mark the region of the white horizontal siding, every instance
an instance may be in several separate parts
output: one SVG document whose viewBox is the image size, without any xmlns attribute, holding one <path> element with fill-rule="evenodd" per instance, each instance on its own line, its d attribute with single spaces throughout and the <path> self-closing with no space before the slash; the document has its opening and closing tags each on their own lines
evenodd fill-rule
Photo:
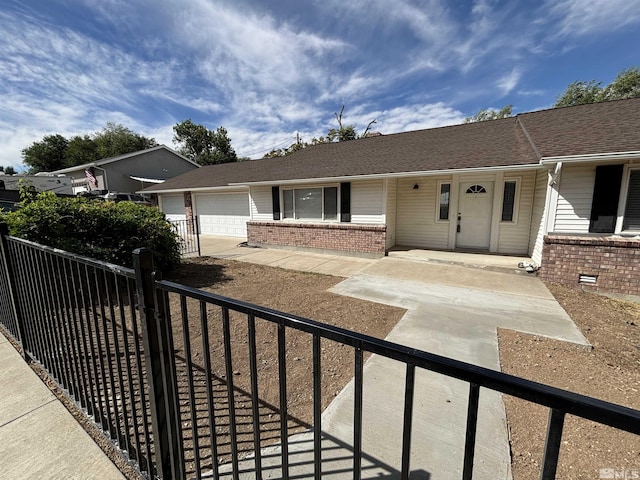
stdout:
<svg viewBox="0 0 640 480">
<path fill-rule="evenodd" d="M 548 186 L 548 174 L 546 170 L 539 170 L 536 176 L 535 185 L 531 226 L 529 249 L 529 254 L 534 262 L 541 265 L 544 231 L 544 211 L 546 200 L 546 194 Z"/>
<path fill-rule="evenodd" d="M 448 245 L 449 233 L 449 222 L 435 222 L 435 216 L 436 204 L 438 195 L 437 188 L 438 180 L 447 180 L 447 177 L 420 177 L 399 179 L 397 186 L 397 208 L 396 245 L 414 246 L 428 248 L 446 249 Z M 450 219 L 454 219 L 454 212 L 450 212 Z M 419 187 L 417 190 L 412 187 L 417 183 Z"/>
<path fill-rule="evenodd" d="M 369 181 L 357 181 L 351 182 L 351 223 L 366 224 L 382 224 L 384 216 L 383 180 L 371 180 Z"/>
<path fill-rule="evenodd" d="M 271 187 L 268 186 L 250 187 L 251 219 L 258 221 L 269 221 L 273 220 L 272 191 Z"/>
<path fill-rule="evenodd" d="M 575 166 L 570 165 L 562 167 L 559 189 L 559 193 L 557 206 L 555 214 L 555 232 L 579 233 L 588 233 L 589 227 L 596 167 L 595 165 Z"/>
<path fill-rule="evenodd" d="M 393 247 L 396 243 L 396 219 L 397 197 L 397 179 L 390 179 L 387 181 L 386 216 L 386 223 L 387 227 L 386 234 L 386 249 Z"/>
<path fill-rule="evenodd" d="M 498 253 L 519 254 L 527 254 L 529 249 L 530 222 L 532 215 L 534 192 L 535 171 L 520 174 L 516 177 L 504 177 L 504 182 L 515 179 L 518 180 L 516 195 L 518 196 L 518 204 L 517 219 L 516 223 L 504 222 L 499 223 Z M 501 210 L 495 213 L 501 219 Z"/>
</svg>

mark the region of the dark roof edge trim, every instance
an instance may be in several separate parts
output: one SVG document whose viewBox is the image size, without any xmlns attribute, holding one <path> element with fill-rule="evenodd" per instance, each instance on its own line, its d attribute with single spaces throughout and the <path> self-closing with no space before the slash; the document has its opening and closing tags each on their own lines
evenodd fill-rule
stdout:
<svg viewBox="0 0 640 480">
<path fill-rule="evenodd" d="M 331 177 L 305 178 L 248 182 L 234 182 L 227 184 L 230 186 L 259 186 L 292 184 L 330 182 L 393 178 L 444 175 L 466 173 L 480 173 L 496 171 L 505 171 L 539 169 L 541 164 L 535 163 L 533 164 L 514 165 L 483 167 L 473 167 L 454 169 L 435 170 L 425 171 L 416 171 L 392 173 L 355 175 Z M 218 187 L 208 187 L 212 189 Z"/>
<path fill-rule="evenodd" d="M 626 152 L 615 152 L 605 153 L 589 154 L 573 155 L 549 157 L 542 157 L 540 163 L 543 164 L 551 164 L 561 162 L 580 162 L 603 161 L 616 161 L 640 159 L 640 151 L 630 151 Z"/>
</svg>

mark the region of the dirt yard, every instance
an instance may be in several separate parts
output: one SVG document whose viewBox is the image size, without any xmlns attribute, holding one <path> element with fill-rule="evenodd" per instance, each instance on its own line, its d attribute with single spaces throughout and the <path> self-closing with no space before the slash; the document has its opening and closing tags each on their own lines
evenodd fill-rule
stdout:
<svg viewBox="0 0 640 480">
<path fill-rule="evenodd" d="M 209 258 L 186 261 L 171 280 L 218 294 L 384 339 L 402 316 L 405 310 L 397 308 L 329 293 L 328 289 L 343 279 L 338 277 L 298 272 L 253 264 Z M 286 328 L 286 372 L 288 435 L 310 428 L 313 422 L 312 335 Z M 256 320 L 256 346 L 262 446 L 280 441 L 278 330 L 275 324 L 261 320 Z M 238 440 L 240 456 L 249 455 L 254 449 L 251 404 L 247 315 L 230 312 L 231 354 Z M 226 394 L 229 381 L 225 367 L 221 308 L 209 304 L 207 308 L 208 340 L 211 357 L 216 414 L 220 422 L 216 428 L 219 446 L 218 460 L 223 463 L 230 460 L 228 405 Z M 206 401 L 206 380 L 202 331 L 199 305 L 193 301 L 186 301 L 190 351 L 193 364 L 199 444 L 202 459 L 201 470 L 210 468 L 211 460 Z M 321 343 L 322 381 L 322 409 L 326 407 L 353 376 L 354 348 L 323 339 Z M 179 359 L 185 355 L 183 316 L 180 312 L 180 299 L 174 294 L 170 299 L 175 346 L 177 350 L 180 398 L 182 406 L 190 401 L 186 381 L 187 364 Z M 195 471 L 191 428 L 194 423 L 184 408 L 183 423 L 188 470 Z"/>
<path fill-rule="evenodd" d="M 506 330 L 499 330 L 500 355 L 503 372 L 630 407 L 640 410 L 640 304 L 616 300 L 555 284 L 548 284 L 550 290 L 593 346 L 589 349 L 572 344 Z M 640 478 L 640 437 L 570 416 L 565 421 L 557 479 Z M 539 478 L 548 414 L 548 410 L 518 399 L 504 396 L 511 439 L 513 472 L 514 480 L 522 480 Z"/>
<path fill-rule="evenodd" d="M 640 304 L 619 301 L 550 284 L 550 289 L 590 342 L 594 349 L 505 330 L 498 331 L 502 371 L 640 410 Z M 249 364 L 246 315 L 230 313 L 231 350 L 233 365 L 230 380 L 224 367 L 222 320 L 221 308 L 211 305 L 205 307 L 205 321 L 208 326 L 208 339 L 203 336 L 201 309 L 197 302 L 189 300 L 183 305 L 173 293 L 170 300 L 178 367 L 181 413 L 189 475 L 195 471 L 194 452 L 196 441 L 201 455 L 200 471 L 210 470 L 213 460 L 209 443 L 206 377 L 203 344 L 212 352 L 211 364 L 216 417 L 220 420 L 215 430 L 219 443 L 217 462 L 228 462 L 230 455 L 227 385 L 233 382 L 240 457 L 253 451 Z M 328 293 L 327 289 L 340 282 L 340 278 L 205 257 L 186 261 L 171 280 L 215 293 L 374 336 L 383 339 L 404 314 L 405 310 Z M 558 479 L 599 479 L 602 472 L 627 472 L 627 478 L 640 478 L 640 437 L 618 432 L 594 423 L 569 417 L 565 423 Z M 510 397 L 505 397 L 513 460 L 514 480 L 538 479 L 548 415 L 547 410 Z M 308 428 L 313 421 L 311 335 L 286 329 L 287 426 L 289 434 Z M 256 335 L 262 446 L 278 441 L 280 432 L 277 344 L 277 327 L 264 321 L 256 321 Z M 322 376 L 322 408 L 326 407 L 353 376 L 353 349 L 323 339 L 321 346 Z M 66 405 L 131 480 L 138 477 L 73 403 L 67 400 Z M 194 397 L 190 399 L 184 328 L 188 330 Z M 192 401 L 195 405 L 195 430 L 190 414 Z M 63 398 L 63 393 L 50 382 L 46 382 Z M 47 377 L 42 370 L 35 367 L 41 376 Z"/>
</svg>

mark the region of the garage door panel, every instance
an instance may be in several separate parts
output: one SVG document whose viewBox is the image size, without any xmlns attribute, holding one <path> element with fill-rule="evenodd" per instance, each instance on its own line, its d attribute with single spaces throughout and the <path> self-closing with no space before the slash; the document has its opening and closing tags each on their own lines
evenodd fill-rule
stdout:
<svg viewBox="0 0 640 480">
<path fill-rule="evenodd" d="M 206 234 L 243 237 L 246 237 L 246 223 L 250 217 L 250 210 L 248 196 L 247 194 L 219 194 L 217 195 L 202 195 L 196 196 L 196 207 L 201 233 Z"/>
<path fill-rule="evenodd" d="M 162 210 L 166 217 L 168 221 L 179 220 L 185 220 L 186 218 L 184 204 L 184 199 L 183 195 L 172 195 L 168 196 L 162 195 L 161 200 Z"/>
</svg>

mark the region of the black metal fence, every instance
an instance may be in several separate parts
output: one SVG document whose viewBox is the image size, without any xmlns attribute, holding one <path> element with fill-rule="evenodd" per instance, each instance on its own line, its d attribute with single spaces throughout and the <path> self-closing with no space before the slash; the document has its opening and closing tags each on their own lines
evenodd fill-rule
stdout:
<svg viewBox="0 0 640 480">
<path fill-rule="evenodd" d="M 250 475 L 262 479 L 266 461 L 261 449 L 267 445 L 278 444 L 278 478 L 290 478 L 290 433 L 313 425 L 308 475 L 318 479 L 328 472 L 323 472 L 322 393 L 324 385 L 322 347 L 329 341 L 350 348 L 354 375 L 353 438 L 349 471 L 358 480 L 362 475 L 363 396 L 363 360 L 367 351 L 406 364 L 404 403 L 397 408 L 403 412 L 402 456 L 396 472 L 399 478 L 409 478 L 416 369 L 424 369 L 469 383 L 468 406 L 462 479 L 472 479 L 480 389 L 485 388 L 549 407 L 548 431 L 540 479 L 555 479 L 565 415 L 570 414 L 640 435 L 640 412 L 633 410 L 328 325 L 224 297 L 162 279 L 154 272 L 152 255 L 143 249 L 134 253 L 135 270 L 131 270 L 87 259 L 2 235 L 0 295 L 0 324 L 23 345 L 25 355 L 38 361 L 147 476 L 167 479 L 241 477 L 243 456 L 251 463 Z M 287 378 L 293 360 L 286 354 L 291 341 L 308 345 L 311 422 L 302 422 L 290 408 Z"/>
<path fill-rule="evenodd" d="M 182 257 L 186 256 L 195 255 L 200 256 L 201 252 L 199 234 L 199 228 L 197 218 L 192 219 L 194 220 L 189 219 L 179 220 L 171 220 L 170 222 L 173 227 L 180 238 L 180 251 Z"/>
</svg>

